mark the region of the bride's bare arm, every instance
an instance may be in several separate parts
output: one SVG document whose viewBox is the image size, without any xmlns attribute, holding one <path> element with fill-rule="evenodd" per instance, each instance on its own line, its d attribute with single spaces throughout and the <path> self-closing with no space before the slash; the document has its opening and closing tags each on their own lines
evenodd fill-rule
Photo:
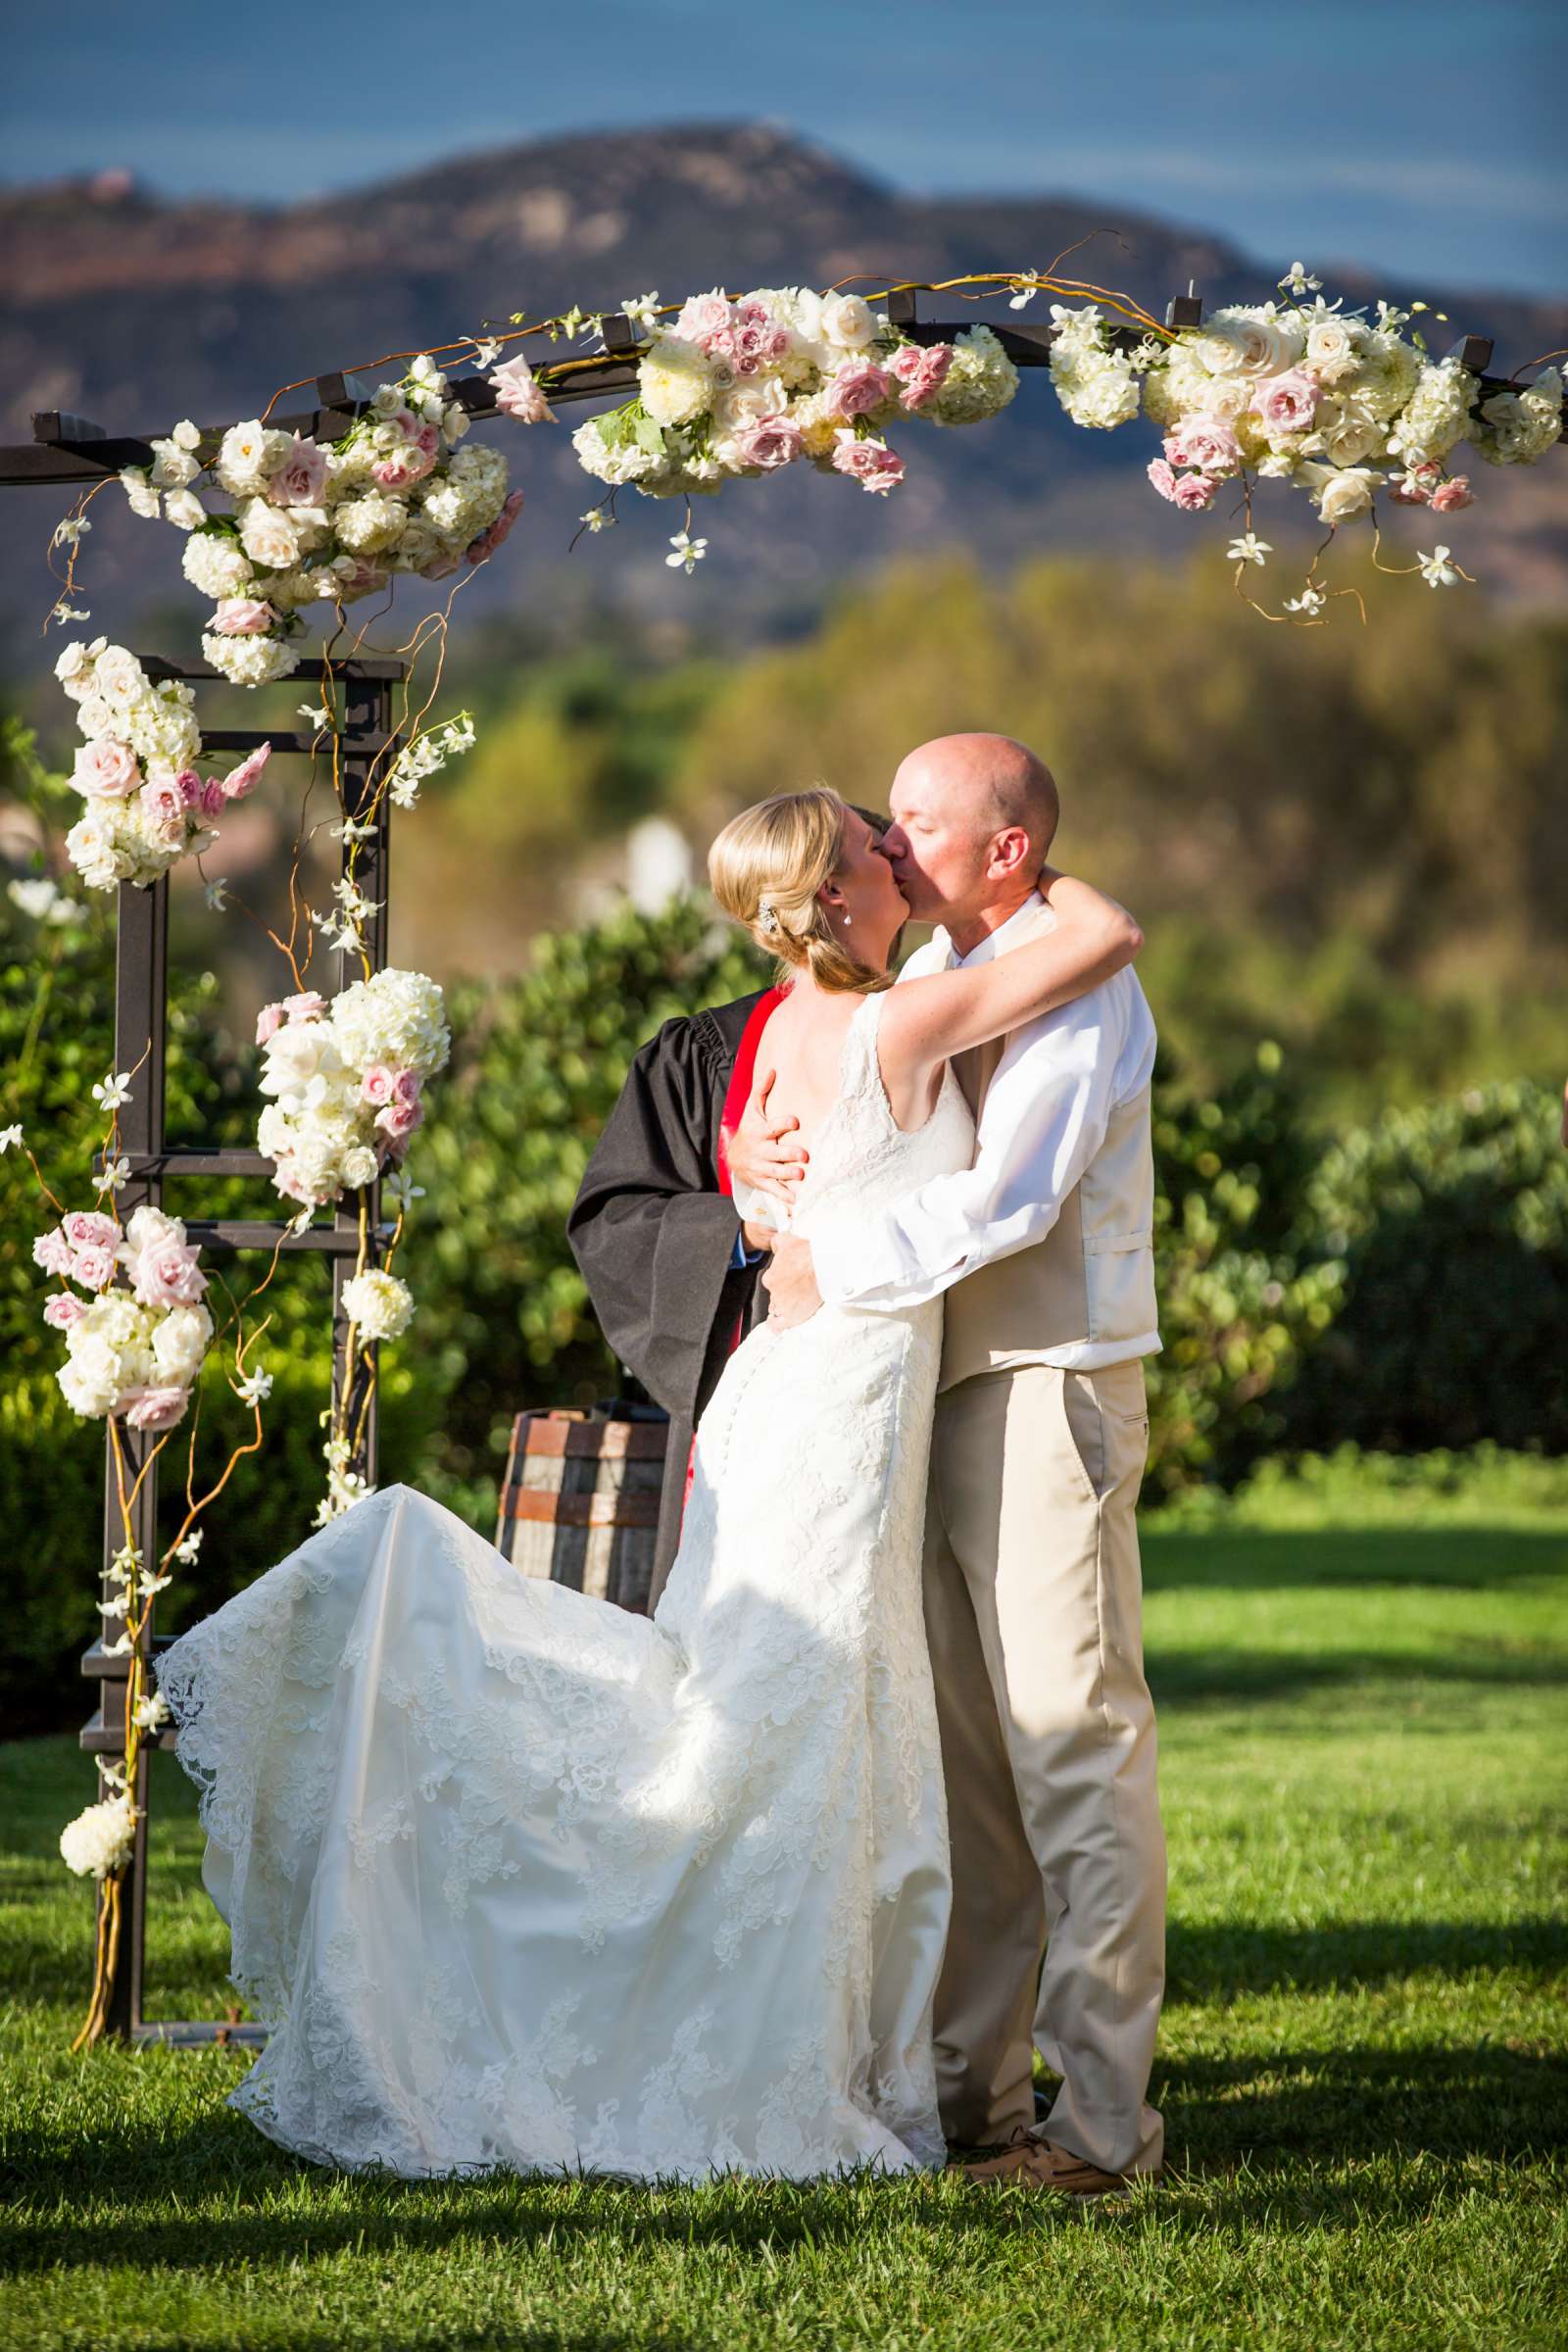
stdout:
<svg viewBox="0 0 1568 2352">
<path fill-rule="evenodd" d="M 952 1055 L 1004 1034 L 1093 990 L 1134 960 L 1143 944 L 1143 933 L 1130 913 L 1088 884 L 1048 868 L 1039 885 L 1056 919 L 1054 927 L 1040 938 L 976 967 L 907 981 L 890 992 L 879 1018 L 879 1054 L 886 1079 L 932 1069 Z"/>
</svg>

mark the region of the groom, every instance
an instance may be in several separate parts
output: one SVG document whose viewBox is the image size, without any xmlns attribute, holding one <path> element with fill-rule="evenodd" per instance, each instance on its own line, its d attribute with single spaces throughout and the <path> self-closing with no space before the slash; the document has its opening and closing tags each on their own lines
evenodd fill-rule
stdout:
<svg viewBox="0 0 1568 2352">
<path fill-rule="evenodd" d="M 953 1840 L 954 1912 L 935 2023 L 944 2124 L 951 2142 L 994 2149 L 969 2174 L 1089 2195 L 1161 2167 L 1163 2124 L 1146 2099 L 1163 1985 L 1165 1852 L 1157 1800 L 1155 1722 L 1142 1665 L 1140 1569 L 1134 1511 L 1149 1436 L 1141 1357 L 1156 1349 L 1150 1100 L 1156 1032 L 1130 968 L 1078 1001 L 954 1063 L 978 1124 L 975 1163 L 865 1217 L 814 1225 L 811 1240 L 780 1239 L 763 1278 L 778 1321 L 802 1321 L 825 1301 L 888 1312 L 944 1294 L 946 1323 L 929 1487 L 923 1580 Z M 1036 887 L 1058 818 L 1055 786 L 1040 760 L 1008 737 L 964 733 L 921 745 L 900 766 L 891 793 L 893 823 L 881 846 L 915 916 L 944 926 L 901 978 L 1007 954 L 1054 920 Z M 729 1149 L 733 1173 L 788 1197 L 805 1163 L 754 1097 Z M 1034 2127 L 1033 2047 L 1062 2082 L 1044 2125 Z"/>
</svg>

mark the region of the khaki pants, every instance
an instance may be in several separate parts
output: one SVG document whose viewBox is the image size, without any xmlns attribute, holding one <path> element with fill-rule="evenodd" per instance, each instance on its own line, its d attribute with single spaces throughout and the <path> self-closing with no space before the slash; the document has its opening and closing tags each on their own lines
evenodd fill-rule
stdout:
<svg viewBox="0 0 1568 2352">
<path fill-rule="evenodd" d="M 1163 2124 L 1146 2100 L 1164 1979 L 1165 1849 L 1157 1800 L 1155 1722 L 1142 1665 L 1141 1583 L 1134 1509 L 1146 1458 L 1148 1426 L 1141 1361 L 1081 1373 L 1035 1364 L 967 1379 L 937 1398 L 924 1565 L 925 1606 L 937 1693 L 953 1847 L 954 1914 L 935 2016 L 943 2125 L 955 2144 L 998 2143 L 1033 2123 L 1032 2049 L 1063 2080 L 1043 2133 L 1104 2171 L 1153 2170 L 1161 2163 Z"/>
</svg>

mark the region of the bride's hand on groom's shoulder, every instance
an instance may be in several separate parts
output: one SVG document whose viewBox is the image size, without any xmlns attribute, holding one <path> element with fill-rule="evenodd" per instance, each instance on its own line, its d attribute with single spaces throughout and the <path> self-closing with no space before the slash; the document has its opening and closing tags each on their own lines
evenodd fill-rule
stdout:
<svg viewBox="0 0 1568 2352">
<path fill-rule="evenodd" d="M 792 1204 L 809 1159 L 806 1146 L 795 1139 L 800 1121 L 794 1117 L 780 1118 L 768 1109 L 768 1099 L 776 1074 L 770 1069 L 760 1073 L 737 1128 L 726 1140 L 725 1154 L 732 1179 Z"/>
<path fill-rule="evenodd" d="M 809 1244 L 798 1238 L 786 1235 L 777 1238 L 769 1262 L 760 1277 L 769 1296 L 769 1323 L 787 1328 L 806 1322 L 820 1309 L 823 1302 L 817 1284 Z"/>
</svg>

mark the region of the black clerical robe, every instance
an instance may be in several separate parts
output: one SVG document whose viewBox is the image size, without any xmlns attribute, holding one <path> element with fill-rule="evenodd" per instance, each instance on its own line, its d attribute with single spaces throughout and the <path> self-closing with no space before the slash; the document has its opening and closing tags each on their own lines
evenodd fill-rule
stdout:
<svg viewBox="0 0 1568 2352">
<path fill-rule="evenodd" d="M 779 995 L 768 990 L 704 1012 L 670 1020 L 637 1054 L 586 1171 L 566 1226 L 569 1242 L 609 1345 L 671 1418 L 649 1607 L 662 1592 L 678 1545 L 692 1430 L 715 1386 L 730 1348 L 764 1300 L 757 1269 L 734 1264 L 740 1226 L 718 1152 L 721 1128 L 735 1123 L 750 1085 L 757 1039 Z"/>
</svg>

